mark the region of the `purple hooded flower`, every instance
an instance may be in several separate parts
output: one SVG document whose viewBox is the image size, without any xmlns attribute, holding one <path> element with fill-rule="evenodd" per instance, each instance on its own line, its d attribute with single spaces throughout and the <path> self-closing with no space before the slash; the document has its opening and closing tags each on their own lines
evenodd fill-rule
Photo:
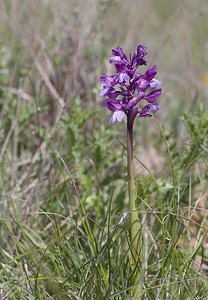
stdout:
<svg viewBox="0 0 208 300">
<path fill-rule="evenodd" d="M 144 57 L 147 55 L 146 47 L 139 45 L 137 49 L 129 59 L 120 47 L 112 50 L 112 55 L 109 59 L 110 63 L 115 65 L 116 73 L 115 75 L 102 75 L 100 78 L 100 82 L 104 85 L 100 95 L 107 98 L 103 103 L 109 110 L 113 112 L 113 113 L 110 119 L 110 123 L 117 121 L 121 122 L 126 114 L 127 118 L 128 126 L 132 126 L 136 117 L 150 117 L 153 113 L 157 112 L 160 108 L 157 102 L 162 92 L 161 86 L 161 82 L 155 78 L 157 72 L 157 68 L 155 65 L 149 69 L 143 74 L 137 71 L 140 66 L 148 64 Z M 146 100 L 147 104 L 144 104 Z"/>
</svg>

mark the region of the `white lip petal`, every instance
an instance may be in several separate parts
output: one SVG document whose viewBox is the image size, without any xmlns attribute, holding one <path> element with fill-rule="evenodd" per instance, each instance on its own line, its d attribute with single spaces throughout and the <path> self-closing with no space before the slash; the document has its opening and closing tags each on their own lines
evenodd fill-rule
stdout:
<svg viewBox="0 0 208 300">
<path fill-rule="evenodd" d="M 152 79 L 150 82 L 150 88 L 155 89 L 155 88 L 159 88 L 161 86 L 161 82 L 160 81 L 156 79 Z"/>
<path fill-rule="evenodd" d="M 113 56 L 109 58 L 109 61 L 110 63 L 115 62 L 116 63 L 121 61 L 121 60 L 120 56 Z"/>
<path fill-rule="evenodd" d="M 121 73 L 119 76 L 119 82 L 124 82 L 122 81 L 128 82 L 130 80 L 130 76 L 129 78 L 128 74 L 124 73 Z"/>
<path fill-rule="evenodd" d="M 115 111 L 112 115 L 110 119 L 110 124 L 112 124 L 116 121 L 121 122 L 125 116 L 125 113 L 123 111 L 117 110 L 119 111 Z"/>
<path fill-rule="evenodd" d="M 151 105 L 151 110 L 153 113 L 157 112 L 160 108 L 161 107 L 157 104 L 159 103 L 156 103 Z"/>
</svg>

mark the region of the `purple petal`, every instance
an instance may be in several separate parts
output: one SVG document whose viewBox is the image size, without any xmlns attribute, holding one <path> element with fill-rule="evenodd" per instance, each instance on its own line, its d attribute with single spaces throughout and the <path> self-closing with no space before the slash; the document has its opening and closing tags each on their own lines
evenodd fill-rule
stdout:
<svg viewBox="0 0 208 300">
<path fill-rule="evenodd" d="M 147 49 L 145 46 L 141 45 L 140 44 L 137 48 L 137 54 L 140 58 L 145 56 L 145 54 L 146 56 L 148 52 L 146 51 Z"/>
<path fill-rule="evenodd" d="M 119 92 L 115 90 L 112 86 L 104 86 L 103 90 L 100 92 L 100 96 L 108 96 L 110 98 L 115 98 L 117 97 Z"/>
<path fill-rule="evenodd" d="M 151 104 L 148 104 L 144 106 L 139 114 L 139 117 L 151 117 L 151 114 L 149 113 L 151 108 Z"/>
<path fill-rule="evenodd" d="M 136 57 L 137 55 L 136 62 L 136 67 L 138 67 L 140 65 L 146 65 L 147 63 L 147 62 L 144 58 L 144 56 L 148 55 L 147 54 L 146 47 L 142 46 L 144 45 L 139 45 L 137 48 L 137 53 Z"/>
<path fill-rule="evenodd" d="M 156 69 L 157 69 L 156 65 L 154 65 L 154 66 L 146 71 L 143 77 L 145 79 L 148 81 L 152 80 L 155 76 L 157 73 Z"/>
<path fill-rule="evenodd" d="M 133 65 L 135 63 L 136 59 L 136 52 L 134 52 L 131 58 L 131 64 Z"/>
<path fill-rule="evenodd" d="M 144 94 L 145 96 L 144 92 L 140 91 L 138 94 L 138 96 L 136 98 L 136 103 L 137 103 L 144 98 Z"/>
<path fill-rule="evenodd" d="M 162 90 L 163 89 L 158 89 L 156 90 L 155 90 L 147 95 L 144 96 L 144 100 L 145 98 L 148 102 L 152 103 L 156 102 L 159 98 L 161 94 Z"/>
<path fill-rule="evenodd" d="M 131 108 L 137 104 L 137 102 L 135 98 L 133 99 L 131 99 L 128 103 L 126 107 L 126 109 L 133 109 Z"/>
<path fill-rule="evenodd" d="M 110 88 L 108 87 L 107 87 L 103 88 L 103 89 L 100 93 L 101 98 L 102 96 L 106 96 L 107 95 Z"/>
<path fill-rule="evenodd" d="M 156 103 L 152 104 L 148 104 L 143 107 L 139 115 L 139 117 L 149 117 L 152 115 L 149 113 L 156 113 L 160 108 L 158 104 L 159 103 Z"/>
<path fill-rule="evenodd" d="M 148 81 L 144 79 L 140 79 L 136 84 L 139 89 L 143 91 L 147 91 L 146 90 L 150 85 L 149 81 Z"/>
<path fill-rule="evenodd" d="M 138 82 L 142 75 L 140 73 L 136 73 L 133 79 L 131 79 L 131 83 L 134 84 Z"/>
<path fill-rule="evenodd" d="M 154 103 L 153 105 L 152 103 L 151 110 L 154 114 L 155 113 L 160 109 L 160 107 L 158 103 Z"/>
<path fill-rule="evenodd" d="M 122 107 L 122 106 L 117 100 L 113 99 L 108 99 L 103 102 L 103 106 L 107 107 L 110 111 L 117 111 L 121 109 Z"/>
<path fill-rule="evenodd" d="M 114 123 L 116 121 L 121 122 L 125 116 L 125 113 L 123 111 L 119 110 L 117 111 L 115 111 L 110 118 L 110 124 Z"/>
<path fill-rule="evenodd" d="M 121 56 L 113 56 L 109 58 L 109 62 L 112 63 L 118 63 L 122 61 L 120 57 Z"/>
<path fill-rule="evenodd" d="M 127 71 L 127 68 L 125 64 L 123 63 L 118 63 L 120 64 L 116 63 L 115 66 L 117 74 L 118 73 L 123 73 Z"/>
<path fill-rule="evenodd" d="M 117 47 L 116 51 L 115 49 L 112 50 L 112 54 L 115 56 L 119 56 L 122 60 L 126 60 L 127 62 L 127 58 L 121 47 Z"/>
<path fill-rule="evenodd" d="M 147 54 L 146 47 L 142 46 L 144 45 L 139 45 L 137 48 L 136 53 L 135 51 L 131 59 L 131 65 L 136 67 L 136 68 L 140 65 L 144 65 L 148 62 L 144 59 L 144 56 L 148 55 Z"/>
<path fill-rule="evenodd" d="M 109 85 L 111 83 L 110 76 L 103 74 L 100 78 L 100 82 L 106 85 Z"/>
<path fill-rule="evenodd" d="M 118 82 L 118 76 L 116 75 L 109 76 L 104 74 L 100 77 L 100 82 L 104 84 L 106 86 L 112 85 L 113 86 L 117 84 Z"/>
</svg>

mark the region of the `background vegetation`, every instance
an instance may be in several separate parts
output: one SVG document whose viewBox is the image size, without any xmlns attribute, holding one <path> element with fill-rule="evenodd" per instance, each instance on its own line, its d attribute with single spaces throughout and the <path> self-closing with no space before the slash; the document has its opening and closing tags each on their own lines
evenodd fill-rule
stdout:
<svg viewBox="0 0 208 300">
<path fill-rule="evenodd" d="M 126 157 L 124 124 L 108 125 L 109 112 L 101 107 L 99 76 L 104 72 L 111 73 L 111 67 L 107 64 L 112 48 L 119 46 L 132 53 L 138 44 L 147 45 L 149 63 L 158 65 L 158 79 L 162 81 L 163 94 L 160 100 L 161 110 L 155 119 L 137 120 L 135 128 L 135 143 L 139 212 L 144 234 L 143 289 L 145 299 L 207 299 L 208 289 L 207 272 L 207 187 L 208 115 L 207 110 L 208 64 L 208 43 L 207 39 L 208 25 L 208 0 L 174 0 L 133 0 L 129 1 L 107 0 L 66 1 L 44 0 L 27 1 L 27 0 L 0 1 L 0 231 L 0 298 L 5 300 L 28 299 L 130 299 L 131 278 L 134 272 L 129 261 L 128 211 Z"/>
</svg>

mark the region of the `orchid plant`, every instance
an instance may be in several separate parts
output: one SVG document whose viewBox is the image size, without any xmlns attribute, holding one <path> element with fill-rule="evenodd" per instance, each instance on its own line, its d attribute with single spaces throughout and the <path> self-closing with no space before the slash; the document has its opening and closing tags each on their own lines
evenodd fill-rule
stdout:
<svg viewBox="0 0 208 300">
<path fill-rule="evenodd" d="M 105 74 L 100 77 L 100 82 L 104 85 L 100 95 L 107 98 L 102 104 L 112 112 L 110 119 L 111 124 L 116 121 L 121 122 L 126 116 L 127 120 L 127 152 L 128 174 L 129 208 L 130 220 L 130 224 L 129 228 L 130 232 L 130 238 L 132 259 L 136 271 L 138 263 L 140 264 L 142 260 L 142 232 L 138 216 L 138 210 L 136 205 L 137 195 L 137 189 L 135 177 L 135 173 L 133 147 L 133 127 L 136 117 L 145 118 L 150 117 L 160 109 L 158 101 L 162 91 L 161 86 L 161 82 L 155 78 L 157 71 L 156 65 L 148 69 L 145 73 L 141 73 L 138 69 L 139 67 L 147 64 L 145 57 L 147 53 L 146 47 L 139 45 L 134 53 L 128 59 L 126 55 L 120 47 L 112 50 L 112 55 L 109 59 L 109 62 L 115 66 L 116 74 L 112 75 L 107 75 Z M 132 293 L 135 299 L 141 299 L 141 272 L 137 271 L 135 273 L 133 285 L 138 282 L 137 288 L 134 288 Z"/>
</svg>

